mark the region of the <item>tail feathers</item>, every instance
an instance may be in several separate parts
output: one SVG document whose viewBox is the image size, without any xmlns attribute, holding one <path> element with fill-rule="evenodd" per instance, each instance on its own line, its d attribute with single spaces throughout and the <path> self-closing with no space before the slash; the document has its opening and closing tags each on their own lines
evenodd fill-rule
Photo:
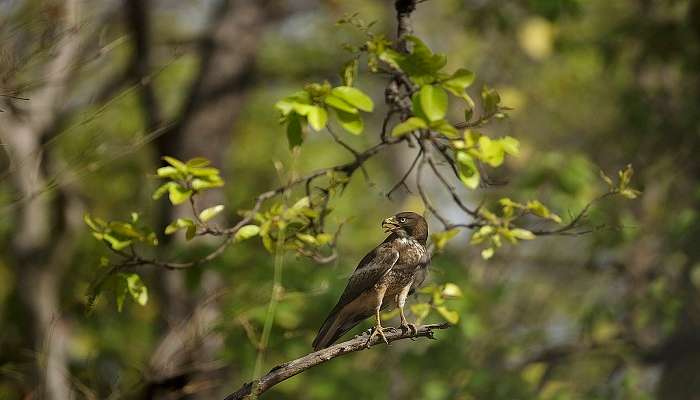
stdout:
<svg viewBox="0 0 700 400">
<path fill-rule="evenodd" d="M 331 313 L 322 326 L 312 344 L 314 351 L 316 351 L 330 346 L 344 334 L 350 330 L 360 322 L 366 318 L 366 317 L 359 315 L 346 315 L 342 311 L 337 313 Z"/>
</svg>

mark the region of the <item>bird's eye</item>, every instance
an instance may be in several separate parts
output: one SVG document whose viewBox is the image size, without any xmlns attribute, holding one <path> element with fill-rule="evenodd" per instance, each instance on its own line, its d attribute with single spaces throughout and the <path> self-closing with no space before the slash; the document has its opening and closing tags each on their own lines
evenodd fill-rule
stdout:
<svg viewBox="0 0 700 400">
<path fill-rule="evenodd" d="M 406 222 L 406 218 L 405 217 L 401 217 L 399 220 L 400 223 L 404 223 Z"/>
</svg>

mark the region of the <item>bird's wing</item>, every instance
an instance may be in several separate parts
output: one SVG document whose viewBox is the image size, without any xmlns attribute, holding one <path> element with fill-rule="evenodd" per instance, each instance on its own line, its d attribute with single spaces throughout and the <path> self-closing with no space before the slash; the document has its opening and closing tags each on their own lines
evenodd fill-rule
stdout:
<svg viewBox="0 0 700 400">
<path fill-rule="evenodd" d="M 383 243 L 365 256 L 360 262 L 355 270 L 349 279 L 348 283 L 334 310 L 335 312 L 356 298 L 379 282 L 380 278 L 390 270 L 399 258 L 399 252 L 389 243 Z"/>
<path fill-rule="evenodd" d="M 347 315 L 341 312 L 343 308 L 368 290 L 374 285 L 394 266 L 399 257 L 399 252 L 389 244 L 385 242 L 366 255 L 361 261 L 349 279 L 348 283 L 339 301 L 327 317 L 319 331 L 312 345 L 315 350 L 326 347 L 336 341 L 342 335 L 368 316 L 360 314 Z"/>
</svg>

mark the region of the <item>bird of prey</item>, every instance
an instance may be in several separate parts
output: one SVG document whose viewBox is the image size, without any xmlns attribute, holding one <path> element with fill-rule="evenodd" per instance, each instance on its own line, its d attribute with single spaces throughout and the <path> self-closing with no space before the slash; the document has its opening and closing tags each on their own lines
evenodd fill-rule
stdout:
<svg viewBox="0 0 700 400">
<path fill-rule="evenodd" d="M 389 236 L 362 259 L 351 276 L 341 297 L 324 322 L 312 344 L 315 351 L 329 346 L 345 333 L 370 316 L 376 317 L 376 323 L 367 342 L 368 347 L 373 338 L 378 335 L 388 344 L 381 325 L 380 311 L 385 308 L 396 306 L 400 309 L 401 327 L 415 333 L 416 329 L 415 325 L 408 323 L 404 313 L 404 305 L 409 294 L 422 283 L 429 260 L 426 244 L 428 233 L 427 223 L 422 216 L 412 212 L 403 212 L 383 220 L 382 227 Z"/>
</svg>

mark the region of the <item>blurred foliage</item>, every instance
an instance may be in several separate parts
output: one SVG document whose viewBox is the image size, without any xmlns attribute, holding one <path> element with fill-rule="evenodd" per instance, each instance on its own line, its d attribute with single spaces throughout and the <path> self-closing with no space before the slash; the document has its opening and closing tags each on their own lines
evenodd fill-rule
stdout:
<svg viewBox="0 0 700 400">
<path fill-rule="evenodd" d="M 357 260 L 383 238 L 378 222 L 399 210 L 423 211 L 416 195 L 405 191 L 387 200 L 385 195 L 414 157 L 371 159 L 366 164 L 370 179 L 326 176 L 340 186 L 324 231 L 306 231 L 316 224 L 315 201 L 299 188 L 238 232 L 236 245 L 202 268 L 174 271 L 147 268 L 116 275 L 104 287 L 109 293 L 86 316 L 84 295 L 113 260 L 100 259 L 110 252 L 90 232 L 119 252 L 135 243 L 156 244 L 151 231 L 160 202 L 150 199 L 155 191 L 182 209 L 195 191 L 218 187 L 226 201 L 203 205 L 197 217 L 214 228 L 219 220 L 237 221 L 236 210 L 249 210 L 256 195 L 304 173 L 352 159 L 329 138 L 301 130 L 306 123 L 314 129 L 330 124 L 325 106 L 349 134 L 342 138 L 357 149 L 374 144 L 381 125 L 381 99 L 382 77 L 366 73 L 376 64 L 356 63 L 356 43 L 366 43 L 369 54 L 409 69 L 419 86 L 413 104 L 417 117 L 393 128 L 396 137 L 430 125 L 449 138 L 455 133 L 441 122 L 469 120 L 481 110 L 494 118 L 487 138 L 475 127 L 455 144 L 463 184 L 457 193 L 474 207 L 486 195 L 482 213 L 490 223 L 471 236 L 455 231 L 437 233 L 438 222 L 430 221 L 438 251 L 426 286 L 409 299 L 411 319 L 454 322 L 457 326 L 437 334 L 439 340 L 396 343 L 343 357 L 288 380 L 263 397 L 274 399 L 596 399 L 691 398 L 697 392 L 700 351 L 691 345 L 669 360 L 647 354 L 686 332 L 696 333 L 700 283 L 698 150 L 700 77 L 700 4 L 690 0 L 622 2 L 569 0 L 487 1 L 432 0 L 420 4 L 413 16 L 420 61 L 386 51 L 385 37 L 394 31 L 392 10 L 386 2 L 364 0 L 357 2 L 326 1 L 271 21 L 260 44 L 256 67 L 258 79 L 249 89 L 217 172 L 198 162 L 169 161 L 171 169 L 163 170 L 144 125 L 135 89 L 125 89 L 102 107 L 88 101 L 62 123 L 60 133 L 42 146 L 57 163 L 47 193 L 56 184 L 76 192 L 89 212 L 90 229 L 78 230 L 60 290 L 62 316 L 71 326 L 68 373 L 84 398 L 136 397 L 154 351 L 169 325 L 164 285 L 167 273 L 183 275 L 182 304 L 200 294 L 211 270 L 222 284 L 221 315 L 211 329 L 224 342 L 215 358 L 229 367 L 214 385 L 220 395 L 249 380 L 256 364 L 272 292 L 278 302 L 266 345 L 263 370 L 307 353 L 318 326 L 339 295 Z M 0 200 L 0 398 L 17 399 L 32 391 L 32 364 L 38 358 L 26 336 L 32 325 L 20 301 L 24 287 L 7 248 L 18 224 L 15 209 L 30 200 L 17 197 L 8 159 L 3 155 Z M 165 44 L 206 30 L 206 22 L 191 30 L 192 9 L 184 4 L 173 8 L 158 5 L 153 11 L 157 48 L 153 80 L 166 116 L 174 117 L 199 66 L 194 53 L 178 54 Z M 0 4 L 0 33 L 27 45 L 1 49 L 18 67 L 11 77 L 26 88 L 38 82 L 53 36 L 50 12 L 38 0 Z M 110 71 L 120 70 L 133 50 L 121 38 L 128 33 L 120 20 L 110 20 L 101 32 L 100 46 L 111 45 L 99 59 L 85 65 L 74 102 L 93 95 L 91 88 L 107 80 Z M 609 178 L 611 190 L 639 200 L 633 203 L 611 198 L 598 203 L 586 215 L 591 234 L 529 240 L 532 233 L 509 225 L 515 213 L 537 225 L 568 220 L 603 192 Z M 332 264 L 318 265 L 292 251 L 283 255 L 284 275 L 275 280 L 273 256 L 283 214 L 292 212 L 295 222 L 283 239 L 296 249 L 328 245 L 331 233 L 344 227 L 337 243 L 339 257 Z M 194 215 L 173 221 L 169 231 L 189 230 L 192 244 L 165 244 L 159 231 L 159 255 L 187 261 L 207 256 L 217 244 L 196 235 Z M 365 32 L 356 30 L 358 22 L 332 24 L 359 10 Z M 304 90 L 277 104 L 287 126 L 281 129 L 274 104 L 300 88 Z M 635 184 L 643 194 L 629 186 L 627 162 L 636 166 Z M 88 14 L 100 15 L 106 3 L 87 4 Z M 436 196 L 435 202 L 452 214 L 450 198 Z M 502 239 L 524 241 L 494 252 Z M 506 183 L 478 187 L 483 173 L 489 181 Z M 622 172 L 620 176 L 597 175 L 597 170 Z M 31 168 L 14 159 L 13 166 Z"/>
</svg>

